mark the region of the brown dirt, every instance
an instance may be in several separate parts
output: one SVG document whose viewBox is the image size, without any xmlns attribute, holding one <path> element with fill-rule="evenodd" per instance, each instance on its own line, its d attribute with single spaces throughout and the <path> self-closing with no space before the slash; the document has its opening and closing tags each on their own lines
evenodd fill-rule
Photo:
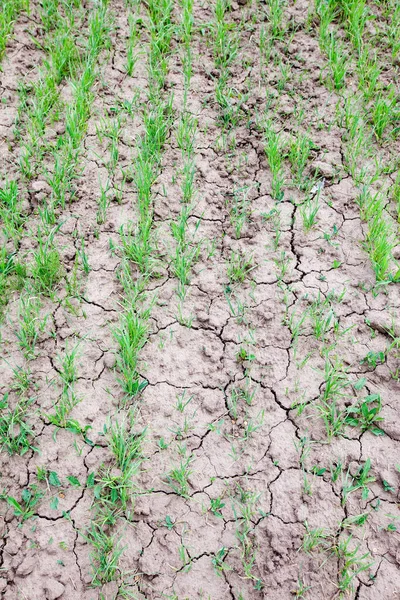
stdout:
<svg viewBox="0 0 400 600">
<path fill-rule="evenodd" d="M 293 19 L 293 37 L 288 45 L 277 43 L 276 52 L 291 64 L 291 76 L 277 100 L 278 67 L 271 62 L 261 80 L 257 45 L 265 6 L 232 3 L 231 20 L 245 23 L 230 85 L 239 91 L 251 90 L 242 118 L 235 130 L 236 146 L 231 152 L 221 149 L 212 47 L 198 31 L 193 40 L 194 62 L 189 107 L 198 120 L 196 147 L 196 204 L 189 222 L 192 230 L 201 220 L 197 236 L 205 240 L 183 306 L 184 317 L 193 319 L 190 328 L 179 323 L 175 279 L 168 264 L 174 244 L 168 225 L 181 211 L 179 186 L 174 178 L 181 157 L 173 135 L 167 140 L 161 174 L 155 185 L 155 229 L 163 265 L 160 276 L 148 285 L 156 300 L 151 314 L 149 339 L 141 354 L 141 374 L 148 384 L 138 400 L 138 428 L 147 428 L 142 469 L 135 482 L 134 515 L 120 517 L 113 530 L 123 549 L 115 579 L 99 588 L 92 588 L 91 547 L 81 534 L 90 523 L 93 488 L 69 486 L 65 477 L 74 475 L 82 482 L 110 458 L 102 430 L 109 417 L 117 413 L 123 395 L 115 368 L 115 343 L 112 332 L 118 320 L 122 290 L 116 275 L 120 257 L 110 252 L 109 241 L 118 244 L 120 225 L 137 219 L 135 188 L 128 180 L 121 203 L 111 202 L 104 225 L 95 225 L 100 182 L 108 180 L 102 161 L 108 152 L 96 137 L 96 124 L 120 101 L 129 101 L 138 93 L 137 107 L 146 99 L 146 68 L 141 56 L 132 78 L 124 73 L 128 10 L 117 0 L 109 5 L 115 16 L 111 51 L 101 56 L 101 72 L 85 140 L 75 200 L 62 212 L 63 225 L 57 236 L 67 277 L 71 274 L 78 246 L 75 232 L 84 237 L 91 271 L 81 278 L 81 298 L 66 305 L 65 281 L 60 283 L 57 301 L 44 300 L 43 313 L 49 315 L 36 358 L 30 361 L 35 400 L 30 418 L 37 452 L 9 456 L 4 449 L 0 455 L 1 486 L 6 496 L 20 499 L 23 488 L 36 482 L 38 466 L 57 473 L 63 488 L 51 488 L 39 482 L 44 495 L 30 519 L 21 524 L 4 497 L 0 502 L 1 536 L 1 598 L 88 600 L 122 598 L 122 581 L 129 580 L 132 598 L 288 600 L 296 595 L 300 580 L 309 588 L 302 597 L 313 600 L 337 598 L 340 566 L 336 556 L 316 551 L 310 556 L 301 548 L 307 526 L 352 536 L 352 546 L 371 556 L 371 568 L 355 576 L 349 598 L 400 600 L 399 475 L 399 383 L 392 375 L 400 365 L 394 352 L 374 369 L 360 363 L 369 351 L 382 351 L 389 345 L 388 326 L 400 328 L 398 284 L 373 294 L 374 277 L 368 257 L 361 246 L 366 230 L 355 201 L 358 188 L 343 164 L 343 129 L 334 122 L 339 95 L 328 90 L 320 78 L 326 61 L 319 50 L 317 28 L 307 26 L 308 1 L 299 2 L 284 11 Z M 283 251 L 290 264 L 285 276 L 290 314 L 300 315 L 319 295 L 346 292 L 335 308 L 342 335 L 327 334 L 333 351 L 354 381 L 365 376 L 368 392 L 381 394 L 384 437 L 350 427 L 329 442 L 315 406 L 323 387 L 325 362 L 308 321 L 293 348 L 275 262 Z M 317 147 L 307 168 L 326 172 L 316 227 L 306 234 L 297 204 L 302 193 L 292 187 L 278 205 L 282 234 L 277 252 L 273 248 L 273 222 L 262 217 L 275 207 L 262 135 L 256 123 L 271 93 L 278 108 L 275 126 L 288 137 L 297 128 L 295 110 L 304 107 L 306 128 Z M 43 187 L 25 184 L 18 171 L 19 142 L 13 137 L 20 77 L 33 78 L 43 56 L 27 34 L 35 29 L 35 9 L 29 18 L 20 16 L 9 44 L 1 73 L 0 138 L 2 173 L 19 180 L 29 221 L 18 253 L 28 255 L 32 248 L 30 234 L 38 225 L 37 207 Z M 76 392 L 81 400 L 70 416 L 90 428 L 91 445 L 71 431 L 55 429 L 46 417 L 60 394 L 56 357 L 80 339 Z M 1 332 L 0 390 L 14 400 L 13 369 L 24 364 L 15 333 L 18 292 L 8 304 Z M 249 279 L 235 288 L 247 310 L 242 322 L 232 316 L 227 301 L 226 261 L 236 248 L 253 254 L 256 266 Z M 354 474 L 370 458 L 374 480 L 365 499 L 355 490 L 343 506 L 341 476 L 334 482 L 330 470 L 341 461 L 344 471 Z M 119 146 L 120 155 L 113 185 L 121 181 L 121 169 L 128 169 L 135 157 L 135 139 L 142 129 L 140 114 L 126 117 Z M 226 204 L 236 186 L 250 186 L 251 217 L 236 241 Z M 192 456 L 188 498 L 177 495 L 166 482 L 165 474 L 180 463 L 182 452 Z M 173 42 L 166 88 L 174 91 L 174 108 L 179 111 L 184 93 L 178 42 Z M 244 522 L 239 490 L 254 496 L 247 544 L 253 563 L 246 577 L 239 535 Z M 250 407 L 241 400 L 236 420 L 228 413 L 231 390 L 247 385 L 256 393 Z M 205 24 L 213 20 L 210 6 L 194 2 L 195 24 Z M 345 530 L 342 520 L 368 512 L 366 524 Z M 221 517 L 210 512 L 210 500 L 220 497 L 224 503 Z M 183 393 L 192 400 L 181 414 L 176 408 L 177 396 Z M 219 573 L 212 564 L 221 548 L 227 568 Z M 395 143 L 376 150 L 385 158 L 396 156 Z M 248 348 L 255 360 L 237 361 L 240 346 Z M 334 245 L 322 236 L 336 225 Z M 244 433 L 250 422 L 257 427 L 248 437 Z M 349 75 L 348 86 L 356 88 L 355 74 Z M 49 507 L 54 494 L 58 497 L 58 508 Z M 207 248 L 215 241 L 215 253 L 210 258 Z M 389 523 L 397 524 L 397 531 L 388 530 Z M 175 525 L 166 528 L 167 515 Z"/>
</svg>

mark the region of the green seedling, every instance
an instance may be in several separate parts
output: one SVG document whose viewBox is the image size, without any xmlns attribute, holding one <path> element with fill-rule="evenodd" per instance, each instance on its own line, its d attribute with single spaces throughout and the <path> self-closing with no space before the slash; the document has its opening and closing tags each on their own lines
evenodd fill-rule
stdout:
<svg viewBox="0 0 400 600">
<path fill-rule="evenodd" d="M 119 540 L 105 531 L 98 523 L 92 521 L 85 533 L 81 533 L 82 537 L 92 546 L 93 550 L 91 554 L 91 560 L 93 572 L 92 579 L 92 585 L 97 586 L 105 584 L 114 580 L 118 572 L 118 562 L 123 550 Z"/>
<path fill-rule="evenodd" d="M 397 116 L 398 110 L 396 106 L 396 100 L 394 91 L 392 88 L 386 98 L 382 92 L 375 98 L 371 116 L 372 124 L 375 135 L 378 140 L 381 140 L 385 132 L 390 125 L 394 124 L 398 117 Z"/>
<path fill-rule="evenodd" d="M 186 391 L 185 389 L 182 393 L 176 396 L 177 399 L 176 408 L 179 412 L 183 413 L 187 405 L 191 402 L 194 397 L 195 396 L 191 395 L 188 397 L 186 397 Z"/>
<path fill-rule="evenodd" d="M 142 448 L 143 441 L 146 434 L 146 430 L 134 433 L 133 428 L 135 424 L 132 412 L 130 418 L 130 424 L 125 420 L 118 421 L 116 419 L 104 428 L 108 439 L 108 444 L 115 458 L 118 468 L 124 473 L 129 473 L 132 477 L 138 473 L 140 466 L 143 461 Z"/>
<path fill-rule="evenodd" d="M 384 363 L 386 358 L 386 355 L 384 351 L 370 351 L 360 362 L 360 364 L 365 365 L 366 365 L 372 369 L 376 369 L 377 366 Z"/>
<path fill-rule="evenodd" d="M 222 572 L 233 570 L 226 561 L 225 563 L 225 559 L 228 553 L 228 551 L 225 547 L 221 547 L 213 557 L 211 561 L 215 571 L 218 576 L 222 576 Z"/>
<path fill-rule="evenodd" d="M 35 288 L 38 292 L 54 298 L 54 293 L 57 285 L 63 276 L 63 269 L 59 253 L 54 244 L 54 236 L 60 227 L 60 225 L 51 231 L 47 238 L 43 236 L 40 230 L 38 232 L 38 249 L 33 252 L 33 262 L 31 266 L 31 271 Z"/>
<path fill-rule="evenodd" d="M 267 119 L 264 126 L 265 151 L 272 176 L 272 181 L 271 185 L 272 197 L 276 200 L 281 201 L 284 195 L 284 191 L 285 180 L 283 164 L 284 154 L 283 144 L 281 134 L 274 131 L 271 120 Z"/>
<path fill-rule="evenodd" d="M 360 466 L 355 475 L 351 477 L 349 469 L 343 479 L 342 486 L 342 505 L 345 505 L 349 494 L 361 489 L 361 496 L 364 501 L 368 498 L 369 492 L 368 484 L 375 482 L 376 478 L 370 474 L 371 468 L 371 463 L 370 459 L 367 459 L 363 466 Z"/>
<path fill-rule="evenodd" d="M 306 520 L 304 524 L 306 532 L 303 538 L 302 549 L 308 554 L 312 554 L 316 549 L 321 550 L 327 550 L 330 548 L 332 541 L 332 536 L 330 532 L 326 529 L 322 528 L 315 528 L 311 529 Z"/>
<path fill-rule="evenodd" d="M 35 356 L 35 348 L 39 335 L 44 331 L 47 320 L 47 316 L 40 318 L 40 311 L 41 305 L 38 298 L 29 294 L 21 296 L 18 314 L 19 318 L 19 329 L 16 330 L 16 334 L 19 341 L 19 345 L 26 359 L 29 360 Z"/>
<path fill-rule="evenodd" d="M 138 20 L 131 14 L 128 15 L 129 35 L 127 45 L 127 50 L 126 63 L 125 67 L 127 74 L 131 77 L 133 74 L 135 66 L 139 56 L 136 50 L 136 46 L 139 39 Z"/>
<path fill-rule="evenodd" d="M 353 427 L 359 427 L 363 431 L 370 431 L 376 436 L 384 435 L 384 431 L 377 425 L 384 420 L 379 414 L 382 408 L 382 402 L 379 394 L 371 394 L 360 400 L 353 406 L 347 409 L 347 415 L 345 419 L 345 423 Z"/>
<path fill-rule="evenodd" d="M 188 458 L 182 459 L 179 466 L 173 468 L 166 476 L 166 481 L 171 489 L 177 494 L 183 497 L 189 497 L 189 477 L 194 472 L 190 468 L 190 464 L 193 460 L 193 456 L 189 456 Z"/>
<path fill-rule="evenodd" d="M 285 32 L 283 26 L 282 22 L 284 11 L 284 4 L 283 0 L 267 0 L 268 10 L 268 18 L 271 30 L 272 37 L 275 39 L 281 39 Z"/>
<path fill-rule="evenodd" d="M 1 449 L 7 451 L 8 455 L 18 454 L 22 456 L 30 450 L 35 450 L 32 441 L 34 436 L 34 432 L 27 419 L 29 406 L 34 400 L 22 397 L 13 408 L 10 407 L 8 394 L 5 394 L 0 402 L 0 409 L 1 413 L 0 422 L 0 443 Z"/>
<path fill-rule="evenodd" d="M 373 564 L 369 552 L 362 554 L 359 551 L 360 546 L 359 544 L 352 548 L 353 544 L 351 535 L 346 540 L 339 540 L 339 542 L 335 548 L 335 554 L 337 555 L 339 562 L 338 589 L 340 597 L 343 598 L 353 592 L 354 588 L 354 581 L 360 573 L 367 571 Z"/>
<path fill-rule="evenodd" d="M 329 42 L 326 49 L 333 83 L 334 89 L 339 90 L 345 85 L 345 79 L 347 72 L 348 62 L 348 58 L 345 53 L 343 45 L 336 39 L 332 31 L 331 33 L 330 31 Z"/>
<path fill-rule="evenodd" d="M 306 134 L 300 133 L 295 138 L 291 140 L 288 153 L 288 158 L 291 166 L 294 182 L 297 185 L 301 188 L 303 185 L 304 172 L 310 157 L 314 145 L 310 138 Z"/>
<path fill-rule="evenodd" d="M 22 288 L 23 286 L 26 275 L 26 267 L 17 261 L 14 253 L 8 253 L 5 246 L 0 248 L 0 318 L 3 314 L 3 311 L 9 300 L 13 292 Z"/>
<path fill-rule="evenodd" d="M 251 203 L 248 199 L 248 196 L 251 190 L 251 186 L 245 186 L 241 187 L 234 188 L 230 209 L 230 218 L 232 226 L 234 230 L 236 239 L 241 237 L 242 230 L 251 215 Z"/>
<path fill-rule="evenodd" d="M 2 224 L 2 228 L 5 238 L 13 241 L 15 247 L 17 247 L 23 231 L 23 226 L 26 219 L 21 211 L 21 201 L 19 192 L 17 182 L 11 180 L 5 182 L 0 190 L 0 217 Z"/>
<path fill-rule="evenodd" d="M 221 518 L 223 517 L 221 510 L 225 507 L 225 503 L 222 502 L 222 498 L 220 497 L 216 497 L 218 498 L 212 499 L 210 501 L 210 510 L 214 516 Z"/>
<path fill-rule="evenodd" d="M 305 231 L 309 231 L 316 223 L 316 218 L 320 207 L 319 200 L 321 189 L 322 188 L 318 188 L 318 192 L 314 196 L 307 198 L 305 202 L 300 206 L 300 214 L 301 214 Z"/>
<path fill-rule="evenodd" d="M 249 276 L 252 270 L 256 268 L 252 255 L 246 255 L 239 251 L 232 251 L 229 260 L 227 264 L 227 274 L 228 278 L 231 283 L 243 283 Z"/>
<path fill-rule="evenodd" d="M 20 502 L 11 496 L 7 496 L 7 503 L 13 508 L 15 516 L 21 520 L 21 524 L 28 519 L 35 516 L 35 508 L 44 495 L 43 492 L 38 489 L 36 485 L 31 485 L 22 490 L 21 496 L 21 500 Z"/>
</svg>

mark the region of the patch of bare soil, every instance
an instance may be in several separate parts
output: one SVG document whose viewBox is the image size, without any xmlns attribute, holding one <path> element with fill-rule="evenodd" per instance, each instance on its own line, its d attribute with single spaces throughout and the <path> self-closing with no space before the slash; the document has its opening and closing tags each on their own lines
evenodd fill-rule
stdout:
<svg viewBox="0 0 400 600">
<path fill-rule="evenodd" d="M 298 1 L 189 3 L 111 1 L 107 4 L 85 2 L 33 4 L 20 10 L 2 62 L 0 120 L 2 191 L 15 181 L 19 205 L 11 207 L 4 193 L 0 198 L 2 232 L 0 378 L 1 404 L 0 427 L 0 593 L 5 600 L 84 600 L 128 598 L 189 600 L 400 599 L 399 421 L 400 336 L 398 266 L 399 201 L 398 58 L 389 42 L 399 34 L 390 18 L 390 3 L 354 3 L 368 14 L 359 47 L 343 13 L 346 2 L 332 2 L 335 9 L 327 24 L 334 46 L 321 45 L 324 2 Z M 41 84 L 53 37 L 60 30 L 57 44 L 68 35 L 76 50 L 52 88 Z M 376 207 L 368 210 L 367 198 L 382 198 L 382 216 L 388 228 L 371 234 Z M 69 181 L 64 201 L 58 201 L 54 175 L 66 155 L 70 161 L 60 181 Z M 373 250 L 381 239 L 389 240 L 390 260 L 383 277 L 376 276 L 382 253 Z M 376 106 L 381 99 L 395 115 L 380 132 Z M 33 147 L 30 131 L 41 98 L 43 128 Z M 153 168 L 148 203 L 140 196 L 140 175 Z M 334 48 L 345 66 L 345 84 L 335 86 Z M 85 68 L 95 73 L 82 92 L 84 101 L 78 103 L 76 90 Z M 145 265 L 136 252 L 149 218 Z M 94 13 L 105 22 L 96 29 L 101 45 L 88 34 Z M 179 135 L 188 116 L 192 152 Z M 157 112 L 162 101 L 166 132 L 162 143 Z M 373 63 L 378 70 L 378 82 L 370 95 Z M 163 70 L 159 89 L 150 68 Z M 193 192 L 185 202 L 185 181 Z M 72 122 L 79 135 L 69 137 Z M 39 251 L 46 253 L 39 271 Z M 362 51 L 370 54 L 360 67 Z"/>
</svg>

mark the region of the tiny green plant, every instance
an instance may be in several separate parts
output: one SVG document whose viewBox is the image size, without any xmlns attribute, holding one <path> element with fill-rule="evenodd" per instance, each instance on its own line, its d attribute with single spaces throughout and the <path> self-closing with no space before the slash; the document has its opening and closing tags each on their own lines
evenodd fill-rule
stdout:
<svg viewBox="0 0 400 600">
<path fill-rule="evenodd" d="M 364 465 L 359 467 L 354 476 L 351 475 L 349 469 L 343 478 L 342 487 L 342 505 L 346 504 L 349 494 L 361 489 L 361 495 L 363 500 L 367 500 L 369 493 L 369 489 L 368 484 L 375 482 L 376 478 L 370 473 L 371 469 L 371 461 L 369 458 L 365 461 Z"/>
<path fill-rule="evenodd" d="M 38 230 L 38 246 L 37 250 L 33 251 L 33 263 L 31 267 L 32 277 L 33 277 L 35 289 L 39 292 L 51 297 L 53 297 L 56 286 L 63 276 L 63 269 L 59 252 L 54 244 L 54 236 L 59 227 L 52 230 L 48 236 L 42 236 L 42 232 Z"/>
<path fill-rule="evenodd" d="M 22 523 L 35 515 L 35 508 L 42 498 L 44 494 L 36 485 L 33 484 L 23 489 L 21 496 L 21 502 L 11 496 L 7 496 L 7 503 L 13 508 L 15 516 L 20 519 Z"/>
<path fill-rule="evenodd" d="M 8 393 L 6 393 L 0 401 L 0 447 L 11 455 L 18 454 L 22 456 L 35 447 L 33 446 L 34 432 L 29 421 L 29 408 L 34 400 L 22 396 L 18 401 L 14 407 L 10 406 Z"/>
<path fill-rule="evenodd" d="M 227 274 L 228 278 L 231 283 L 243 283 L 249 276 L 252 270 L 256 268 L 252 255 L 247 255 L 242 252 L 238 251 L 232 251 L 228 262 L 227 263 Z"/>
<path fill-rule="evenodd" d="M 384 419 L 379 414 L 382 408 L 382 402 L 379 394 L 369 394 L 352 406 L 347 409 L 347 415 L 345 419 L 345 423 L 353 427 L 359 427 L 363 431 L 369 431 L 375 435 L 379 436 L 384 435 L 384 431 L 378 426 Z"/>
<path fill-rule="evenodd" d="M 190 488 L 189 478 L 193 471 L 190 467 L 190 463 L 193 461 L 193 456 L 189 456 L 182 459 L 179 465 L 172 468 L 166 475 L 166 481 L 171 489 L 177 494 L 184 497 L 188 497 Z"/>
</svg>

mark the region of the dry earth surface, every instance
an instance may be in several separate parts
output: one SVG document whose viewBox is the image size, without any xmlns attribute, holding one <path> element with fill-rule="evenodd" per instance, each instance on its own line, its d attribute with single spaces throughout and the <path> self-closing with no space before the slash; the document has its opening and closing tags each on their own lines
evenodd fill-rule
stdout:
<svg viewBox="0 0 400 600">
<path fill-rule="evenodd" d="M 246 1 L 150 0 L 109 3 L 61 0 L 2 1 L 0 140 L 1 299 L 0 418 L 0 595 L 6 600 L 85 600 L 126 598 L 191 600 L 400 599 L 400 417 L 399 218 L 400 213 L 398 68 L 400 59 L 400 9 L 394 0 Z"/>
</svg>

